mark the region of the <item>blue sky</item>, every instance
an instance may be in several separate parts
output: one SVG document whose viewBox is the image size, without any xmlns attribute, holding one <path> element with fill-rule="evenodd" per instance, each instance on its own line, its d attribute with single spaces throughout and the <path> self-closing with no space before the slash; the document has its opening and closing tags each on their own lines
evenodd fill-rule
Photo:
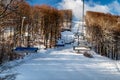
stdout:
<svg viewBox="0 0 120 80">
<path fill-rule="evenodd" d="M 81 18 L 81 15 L 79 14 L 82 14 L 82 7 L 83 3 L 82 5 L 82 0 L 29 0 L 32 2 L 28 2 L 32 5 L 37 5 L 35 4 L 40 5 L 45 4 L 49 5 L 53 7 L 55 7 L 59 9 L 69 9 L 73 10 L 73 15 L 77 18 Z M 110 13 L 116 15 L 120 15 L 120 0 L 85 0 L 85 12 L 89 10 L 92 11 L 102 12 L 106 13 Z"/>
<path fill-rule="evenodd" d="M 57 4 L 61 2 L 63 0 L 30 0 L 30 4 L 33 5 L 38 4 L 36 5 L 41 4 L 39 5 L 45 4 L 55 7 L 57 7 Z"/>
<path fill-rule="evenodd" d="M 62 0 L 30 0 L 30 4 L 34 5 L 37 4 L 41 4 L 39 5 L 43 4 L 46 4 L 56 7 L 58 3 L 62 2 Z M 83 0 L 87 3 L 88 2 L 92 2 L 103 5 L 107 5 L 115 1 L 116 1 L 120 2 L 120 0 Z"/>
<path fill-rule="evenodd" d="M 89 1 L 94 2 L 98 4 L 105 5 L 109 4 L 115 1 L 116 1 L 120 2 L 120 0 L 85 0 L 87 3 Z"/>
</svg>

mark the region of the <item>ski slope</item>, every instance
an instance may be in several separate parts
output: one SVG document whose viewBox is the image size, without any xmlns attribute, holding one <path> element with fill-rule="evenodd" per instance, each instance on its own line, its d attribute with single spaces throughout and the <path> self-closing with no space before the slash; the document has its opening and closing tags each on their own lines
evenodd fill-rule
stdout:
<svg viewBox="0 0 120 80">
<path fill-rule="evenodd" d="M 15 80 L 120 80 L 120 73 L 118 67 L 120 66 L 116 66 L 116 62 L 107 58 L 101 56 L 96 54 L 92 51 L 94 58 L 88 58 L 84 56 L 81 54 L 76 54 L 73 50 L 71 45 L 67 45 L 67 46 L 59 48 L 53 49 L 44 50 L 40 50 L 40 53 L 34 54 L 29 55 L 29 58 L 25 60 L 24 61 L 20 66 L 15 67 L 8 72 L 10 72 L 16 74 L 15 76 Z"/>
<path fill-rule="evenodd" d="M 10 62 L 6 63 L 5 65 L 7 69 L 2 71 L 2 69 L 0 66 L 0 80 L 120 80 L 120 62 L 118 61 L 111 60 L 105 57 L 101 56 L 97 54 L 93 51 L 89 52 L 95 57 L 93 58 L 89 58 L 82 55 L 84 54 L 78 54 L 74 51 L 72 46 L 75 44 L 70 44 L 72 45 L 66 45 L 65 47 L 53 48 L 54 49 L 41 50 L 37 53 L 33 53 L 28 55 L 23 59 Z M 65 41 L 69 40 L 73 40 L 69 36 L 68 38 L 62 38 L 66 40 Z M 7 77 L 6 79 L 2 79 L 5 77 Z M 68 33 L 67 31 L 65 34 Z M 69 37 L 70 39 L 68 39 Z"/>
</svg>

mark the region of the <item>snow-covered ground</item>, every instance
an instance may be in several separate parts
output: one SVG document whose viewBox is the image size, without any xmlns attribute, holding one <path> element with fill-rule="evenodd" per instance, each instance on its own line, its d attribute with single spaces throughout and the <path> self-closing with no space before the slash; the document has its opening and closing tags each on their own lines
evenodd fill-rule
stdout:
<svg viewBox="0 0 120 80">
<path fill-rule="evenodd" d="M 74 52 L 71 45 L 67 45 L 67 46 L 54 49 L 42 50 L 41 49 L 39 53 L 32 54 L 26 57 L 23 63 L 20 64 L 20 65 L 13 68 L 7 71 L 0 75 L 6 74 L 10 74 L 11 73 L 16 74 L 15 76 L 15 80 L 120 80 L 120 76 L 119 65 L 116 65 L 116 61 L 114 61 L 96 54 L 92 51 L 94 58 L 89 58 L 85 57 L 81 54 L 78 54 Z"/>
</svg>

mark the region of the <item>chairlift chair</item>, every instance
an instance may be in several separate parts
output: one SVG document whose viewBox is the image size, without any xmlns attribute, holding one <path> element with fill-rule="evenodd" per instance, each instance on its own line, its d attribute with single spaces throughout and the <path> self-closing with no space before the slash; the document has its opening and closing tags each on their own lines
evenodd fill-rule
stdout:
<svg viewBox="0 0 120 80">
<path fill-rule="evenodd" d="M 26 47 L 22 47 L 22 46 L 14 48 L 13 51 L 17 53 L 34 53 L 38 51 L 38 48 L 36 47 L 31 47 L 30 44 L 30 39 L 31 35 L 29 29 L 31 27 L 27 26 L 28 31 L 25 32 L 27 33 L 23 36 L 27 36 L 28 38 L 27 42 L 28 40 L 27 45 Z M 22 19 L 21 29 L 20 29 L 22 34 L 22 31 L 24 29 L 22 29 L 24 25 L 24 21 L 26 17 L 22 17 Z M 23 35 L 21 34 L 21 46 L 22 44 L 22 39 Z"/>
<path fill-rule="evenodd" d="M 81 51 L 90 51 L 91 49 L 91 47 L 88 42 L 84 40 L 80 40 L 78 45 L 73 46 L 73 50 L 80 52 Z"/>
<path fill-rule="evenodd" d="M 80 52 L 81 51 L 86 51 L 84 52 L 89 51 L 91 50 L 91 48 L 88 44 L 82 43 L 78 44 L 80 45 L 73 46 L 73 50 L 76 51 Z"/>
<path fill-rule="evenodd" d="M 76 51 L 90 51 L 90 48 L 86 46 L 75 46 L 72 48 Z"/>
<path fill-rule="evenodd" d="M 38 51 L 39 49 L 36 47 L 17 47 L 13 49 L 14 52 L 19 53 L 34 53 Z"/>
<path fill-rule="evenodd" d="M 63 47 L 65 45 L 65 41 L 62 39 L 58 39 L 55 46 L 58 47 Z"/>
</svg>

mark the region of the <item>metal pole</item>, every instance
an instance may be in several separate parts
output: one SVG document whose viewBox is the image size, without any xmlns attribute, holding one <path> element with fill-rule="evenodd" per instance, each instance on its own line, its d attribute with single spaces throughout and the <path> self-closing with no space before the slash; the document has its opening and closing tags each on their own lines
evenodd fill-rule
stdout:
<svg viewBox="0 0 120 80">
<path fill-rule="evenodd" d="M 84 0 L 83 0 L 83 4 L 82 17 L 82 28 L 81 33 L 82 34 L 78 34 L 78 45 L 80 45 L 80 43 L 79 39 L 80 35 L 83 37 L 83 41 L 84 39 L 84 29 L 83 31 L 84 23 Z M 78 30 L 79 30 L 79 29 L 78 28 Z"/>
<path fill-rule="evenodd" d="M 24 19 L 27 17 L 22 17 L 22 21 L 21 28 L 21 41 L 20 46 L 22 46 L 22 36 L 23 38 L 22 34 L 22 30 L 24 22 Z"/>
<path fill-rule="evenodd" d="M 79 39 L 80 37 L 78 33 L 78 47 L 80 44 L 80 40 Z"/>
</svg>

